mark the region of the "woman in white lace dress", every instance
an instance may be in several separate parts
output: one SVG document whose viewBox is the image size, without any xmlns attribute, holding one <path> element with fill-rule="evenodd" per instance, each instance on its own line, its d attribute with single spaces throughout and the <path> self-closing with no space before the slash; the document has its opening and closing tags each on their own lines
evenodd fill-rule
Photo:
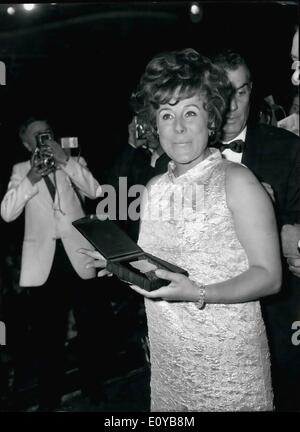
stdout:
<svg viewBox="0 0 300 432">
<path fill-rule="evenodd" d="M 167 173 L 153 179 L 148 186 L 148 192 L 143 199 L 143 208 L 139 239 L 139 245 L 146 251 L 187 270 L 190 277 L 158 269 L 155 275 L 172 282 L 150 293 L 136 286 L 131 287 L 145 297 L 151 357 L 151 407 L 153 411 L 259 411 L 272 410 L 273 404 L 268 344 L 259 301 L 261 297 L 276 293 L 280 288 L 281 272 L 277 231 L 271 201 L 258 181 L 246 167 L 223 160 L 219 150 L 208 148 L 209 138 L 218 134 L 229 96 L 227 80 L 222 71 L 192 49 L 157 55 L 147 66 L 134 99 L 137 112 L 158 133 L 161 145 L 171 159 Z"/>
</svg>

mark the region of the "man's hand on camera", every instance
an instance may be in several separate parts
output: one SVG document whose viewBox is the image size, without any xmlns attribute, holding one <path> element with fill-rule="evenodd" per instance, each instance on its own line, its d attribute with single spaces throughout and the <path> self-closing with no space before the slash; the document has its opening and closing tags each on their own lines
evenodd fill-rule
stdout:
<svg viewBox="0 0 300 432">
<path fill-rule="evenodd" d="M 49 148 L 52 152 L 53 156 L 55 160 L 58 165 L 66 165 L 67 161 L 68 163 L 69 156 L 65 151 L 56 141 L 52 140 L 46 140 L 45 143 Z"/>
<path fill-rule="evenodd" d="M 33 185 L 40 181 L 43 177 L 49 174 L 53 170 L 50 168 L 39 168 L 35 166 L 31 166 L 31 168 L 28 173 L 27 176 L 31 183 Z"/>
</svg>

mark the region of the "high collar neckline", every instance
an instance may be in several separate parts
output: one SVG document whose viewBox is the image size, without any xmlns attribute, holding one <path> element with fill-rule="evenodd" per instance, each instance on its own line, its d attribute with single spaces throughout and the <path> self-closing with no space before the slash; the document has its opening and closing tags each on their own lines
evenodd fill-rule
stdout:
<svg viewBox="0 0 300 432">
<path fill-rule="evenodd" d="M 172 160 L 168 163 L 168 176 L 171 182 L 175 184 L 182 183 L 190 182 L 196 180 L 204 183 L 209 177 L 211 172 L 211 169 L 222 160 L 222 156 L 219 150 L 215 148 L 207 148 L 208 155 L 201 161 L 196 165 L 188 170 L 184 173 L 176 177 L 174 173 L 176 167 L 176 163 Z"/>
</svg>

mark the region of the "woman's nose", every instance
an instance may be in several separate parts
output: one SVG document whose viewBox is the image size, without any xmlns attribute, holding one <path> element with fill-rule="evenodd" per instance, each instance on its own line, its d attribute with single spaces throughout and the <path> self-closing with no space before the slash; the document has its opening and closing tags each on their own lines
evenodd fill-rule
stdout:
<svg viewBox="0 0 300 432">
<path fill-rule="evenodd" d="M 179 118 L 175 120 L 175 131 L 178 133 L 183 133 L 185 131 L 185 127 L 184 123 L 182 119 Z"/>
</svg>

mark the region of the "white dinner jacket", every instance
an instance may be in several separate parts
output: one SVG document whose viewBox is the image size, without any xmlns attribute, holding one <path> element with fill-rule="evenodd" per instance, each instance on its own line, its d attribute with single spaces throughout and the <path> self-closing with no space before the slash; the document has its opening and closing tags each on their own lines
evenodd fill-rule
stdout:
<svg viewBox="0 0 300 432">
<path fill-rule="evenodd" d="M 65 166 L 56 171 L 57 189 L 54 203 L 43 179 L 33 186 L 26 175 L 30 169 L 30 160 L 14 165 L 7 191 L 1 203 L 1 216 L 7 223 L 15 220 L 22 212 L 25 206 L 25 228 L 22 255 L 20 282 L 20 286 L 39 286 L 45 283 L 49 275 L 53 262 L 55 251 L 56 239 L 61 238 L 63 245 L 73 267 L 81 278 L 88 279 L 95 276 L 95 268 L 86 269 L 86 265 L 90 260 L 86 255 L 76 252 L 80 248 L 94 249 L 91 245 L 72 225 L 72 221 L 84 216 L 84 212 L 70 179 L 77 187 L 81 194 L 93 199 L 99 197 L 101 193 L 101 187 L 88 169 L 83 158 L 78 161 L 71 157 Z"/>
</svg>

